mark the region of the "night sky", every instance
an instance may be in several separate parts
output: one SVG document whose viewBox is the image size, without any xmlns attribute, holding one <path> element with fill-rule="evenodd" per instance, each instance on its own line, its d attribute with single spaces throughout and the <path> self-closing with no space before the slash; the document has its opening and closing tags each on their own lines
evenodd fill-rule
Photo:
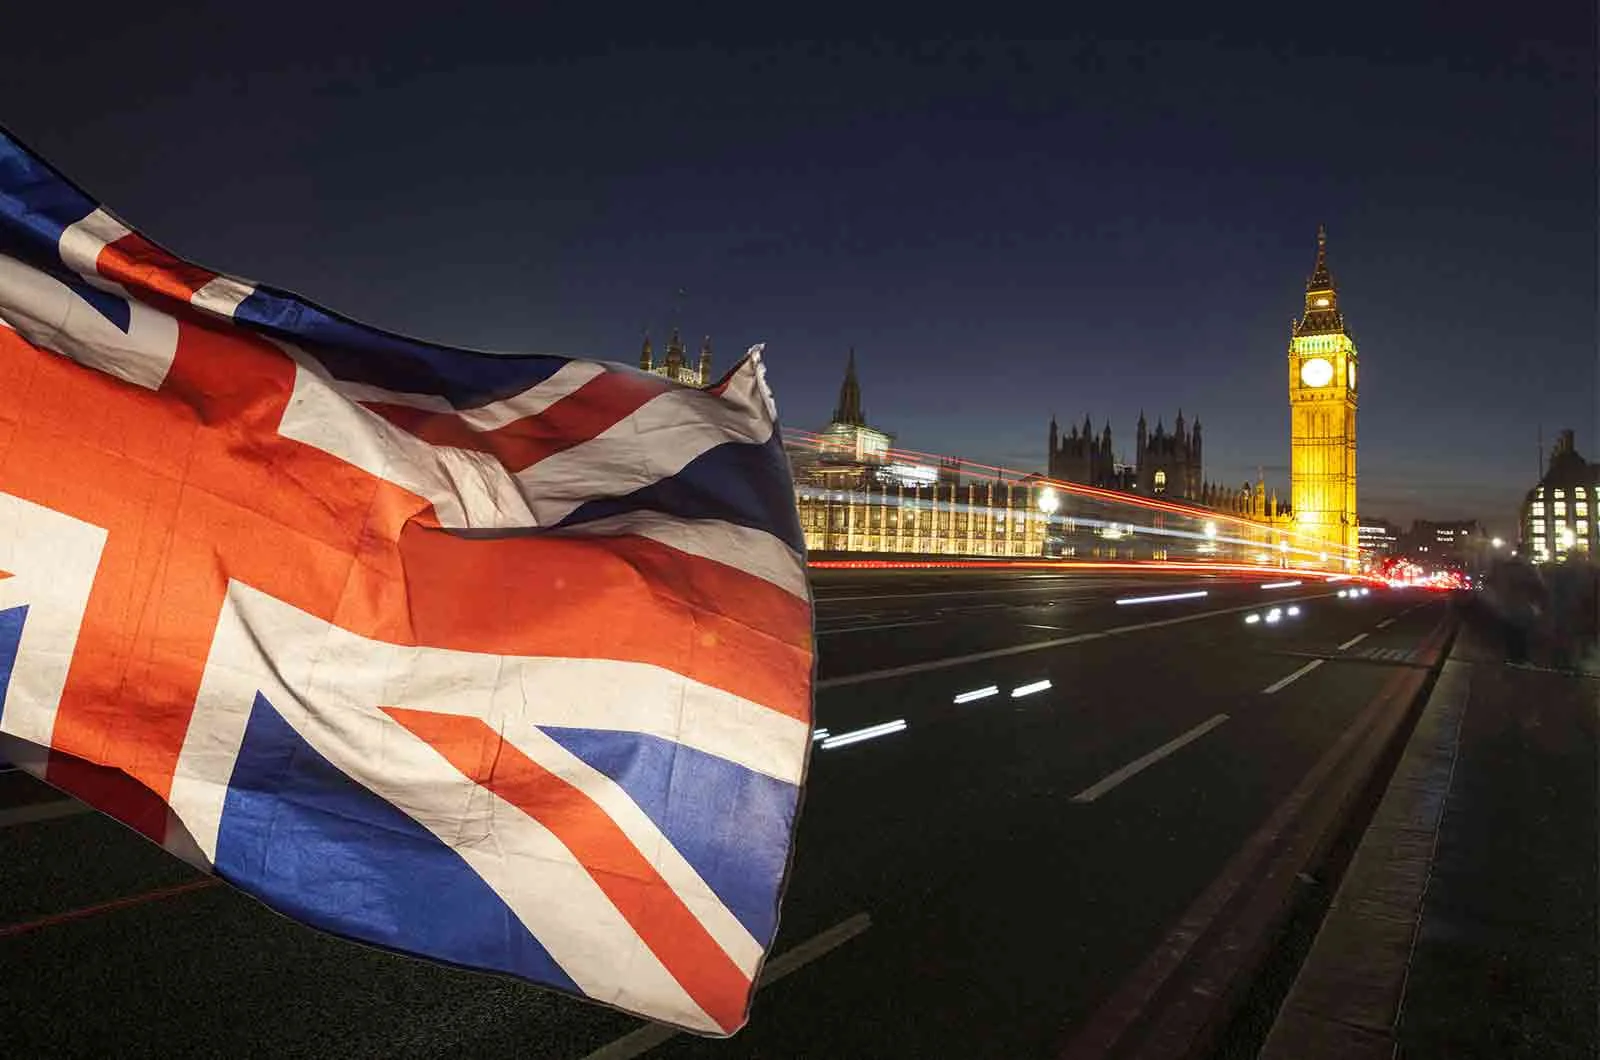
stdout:
<svg viewBox="0 0 1600 1060">
<path fill-rule="evenodd" d="M 1204 419 L 1208 478 L 1238 483 L 1261 466 L 1287 492 L 1286 347 L 1322 222 L 1347 321 L 1361 353 L 1360 504 L 1363 516 L 1481 517 L 1503 531 L 1536 471 L 1536 434 L 1571 425 L 1585 454 L 1597 457 L 1595 32 L 1591 4 L 1383 5 L 1372 18 L 1341 5 L 1284 7 L 1270 24 L 1241 5 L 1184 5 L 1215 23 L 1188 42 L 1128 43 L 1134 34 L 1188 30 L 1143 4 L 1137 26 L 1073 26 L 1073 39 L 1052 44 L 683 38 L 703 9 L 689 5 L 655 28 L 614 9 L 590 25 L 528 3 L 491 14 L 462 5 L 389 3 L 381 16 L 333 15 L 338 5 L 218 5 L 219 9 L 40 5 L 9 9 L 0 47 L 0 121 L 131 224 L 201 264 L 279 285 L 382 327 L 466 346 L 633 360 L 646 328 L 661 347 L 677 313 L 692 346 L 710 332 L 721 369 L 751 342 L 766 341 L 781 414 L 792 427 L 820 428 L 832 408 L 848 347 L 856 347 L 868 416 L 907 447 L 1040 470 L 1048 420 L 1112 422 L 1118 448 L 1130 456 L 1137 415 Z M 902 28 L 941 28 L 929 7 Z"/>
</svg>

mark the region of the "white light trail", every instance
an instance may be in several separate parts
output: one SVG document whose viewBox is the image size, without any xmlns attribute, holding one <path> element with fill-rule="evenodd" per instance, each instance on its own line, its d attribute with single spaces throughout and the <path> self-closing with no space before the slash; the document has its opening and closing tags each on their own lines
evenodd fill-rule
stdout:
<svg viewBox="0 0 1600 1060">
<path fill-rule="evenodd" d="M 998 687 L 993 685 L 961 693 L 954 697 L 954 703 L 962 704 L 976 701 L 998 695 L 999 691 Z"/>
<path fill-rule="evenodd" d="M 1117 599 L 1116 604 L 1121 605 L 1139 604 L 1201 598 L 1208 595 L 1208 591 L 1196 591 L 1184 593 L 1168 594 L 1146 597 Z"/>
<path fill-rule="evenodd" d="M 1287 588 L 1300 586 L 1302 582 L 1298 580 L 1288 581 L 1264 584 L 1260 586 L 1261 589 L 1267 590 Z"/>
<path fill-rule="evenodd" d="M 1014 688 L 1011 693 L 1011 698 L 1018 698 L 1038 692 L 1050 689 L 1052 685 L 1050 680 L 1045 679 Z"/>
<path fill-rule="evenodd" d="M 1246 616 L 1244 620 L 1245 624 L 1255 624 L 1261 622 L 1261 616 L 1256 613 L 1251 613 Z"/>
<path fill-rule="evenodd" d="M 825 727 L 816 729 L 813 734 L 813 741 L 820 741 L 828 738 L 829 734 L 829 730 Z"/>
<path fill-rule="evenodd" d="M 831 749 L 848 745 L 903 731 L 907 728 L 905 719 L 898 719 L 893 721 L 850 732 L 829 736 L 821 742 L 822 749 Z"/>
<path fill-rule="evenodd" d="M 1300 608 L 1297 606 L 1290 606 L 1287 610 L 1287 614 L 1291 617 L 1299 616 L 1300 612 Z"/>
</svg>

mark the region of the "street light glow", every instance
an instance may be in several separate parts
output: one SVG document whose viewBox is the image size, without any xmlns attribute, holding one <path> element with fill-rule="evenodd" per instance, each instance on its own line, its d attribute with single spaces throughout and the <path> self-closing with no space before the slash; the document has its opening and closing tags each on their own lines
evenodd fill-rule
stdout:
<svg viewBox="0 0 1600 1060">
<path fill-rule="evenodd" d="M 1047 487 L 1041 491 L 1038 501 L 1039 510 L 1047 515 L 1055 513 L 1059 508 L 1060 504 L 1059 495 L 1052 487 Z"/>
</svg>

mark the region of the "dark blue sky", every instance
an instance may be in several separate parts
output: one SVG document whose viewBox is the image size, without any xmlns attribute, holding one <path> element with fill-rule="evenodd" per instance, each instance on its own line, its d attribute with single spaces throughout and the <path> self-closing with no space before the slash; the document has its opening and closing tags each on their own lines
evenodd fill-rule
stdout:
<svg viewBox="0 0 1600 1060">
<path fill-rule="evenodd" d="M 1207 429 L 1207 477 L 1238 482 L 1260 465 L 1287 487 L 1286 340 L 1323 221 L 1347 319 L 1362 353 L 1360 503 L 1364 515 L 1483 517 L 1502 529 L 1535 471 L 1536 431 L 1575 426 L 1581 449 L 1597 456 L 1595 30 L 1589 4 L 1385 5 L 1368 17 L 1348 7 L 1282 10 L 1271 24 L 1235 4 L 1212 8 L 1203 39 L 1131 44 L 1127 27 L 1074 26 L 1072 39 L 1054 43 L 669 41 L 619 12 L 591 25 L 528 4 L 499 10 L 395 3 L 379 18 L 297 6 L 16 11 L 0 44 L 0 120 L 132 224 L 198 262 L 280 285 L 381 326 L 467 346 L 633 359 L 644 328 L 663 340 L 679 287 L 690 341 L 711 332 L 722 368 L 748 343 L 765 340 L 785 422 L 814 429 L 828 418 L 849 345 L 857 348 L 868 415 L 905 445 L 1029 469 L 1042 466 L 1047 419 L 1110 421 L 1129 453 L 1136 415 L 1200 414 Z M 1154 6 L 1140 6 L 1140 30 L 1179 35 Z"/>
</svg>

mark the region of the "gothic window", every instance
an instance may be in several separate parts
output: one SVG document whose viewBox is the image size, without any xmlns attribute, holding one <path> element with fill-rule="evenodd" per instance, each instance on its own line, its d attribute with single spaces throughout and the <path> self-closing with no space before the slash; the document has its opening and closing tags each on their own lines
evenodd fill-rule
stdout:
<svg viewBox="0 0 1600 1060">
<path fill-rule="evenodd" d="M 1165 491 L 1167 486 L 1167 476 L 1165 470 L 1157 470 L 1154 475 L 1153 486 L 1154 492 L 1160 493 Z"/>
</svg>

